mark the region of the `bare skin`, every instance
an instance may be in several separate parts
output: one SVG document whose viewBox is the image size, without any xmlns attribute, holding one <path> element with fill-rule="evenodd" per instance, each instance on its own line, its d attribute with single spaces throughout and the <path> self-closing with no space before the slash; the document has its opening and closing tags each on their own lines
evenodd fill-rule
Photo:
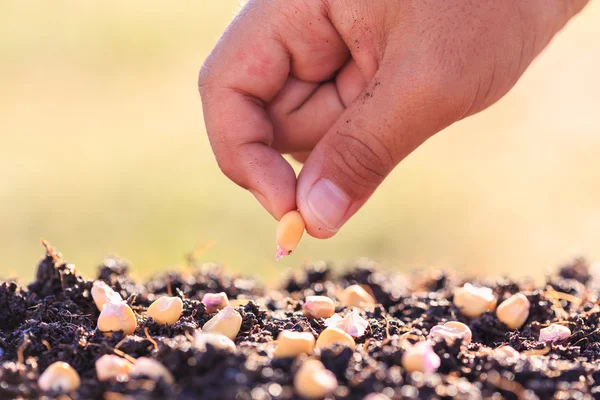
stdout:
<svg viewBox="0 0 600 400">
<path fill-rule="evenodd" d="M 299 209 L 306 222 L 307 233 L 318 238 L 330 238 L 358 211 L 397 164 L 431 136 L 453 123 L 487 108 L 507 93 L 534 59 L 566 23 L 586 5 L 585 0 L 250 0 L 227 29 L 200 71 L 199 85 L 207 131 L 219 166 L 230 179 L 252 192 L 261 204 L 278 220 L 288 211 Z M 282 155 L 288 153 L 305 163 L 297 179 L 292 168 Z"/>
</svg>

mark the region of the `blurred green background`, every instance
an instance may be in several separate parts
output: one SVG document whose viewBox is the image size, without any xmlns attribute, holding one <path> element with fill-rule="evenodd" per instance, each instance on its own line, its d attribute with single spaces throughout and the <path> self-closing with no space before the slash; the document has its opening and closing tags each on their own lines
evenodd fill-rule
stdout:
<svg viewBox="0 0 600 400">
<path fill-rule="evenodd" d="M 0 2 L 0 276 L 30 279 L 43 250 L 38 238 L 46 238 L 89 275 L 106 254 L 118 254 L 131 261 L 138 276 L 183 264 L 185 254 L 198 246 L 207 248 L 200 258 L 224 263 L 233 270 L 262 275 L 265 280 L 278 279 L 285 268 L 313 260 L 350 261 L 360 256 L 372 257 L 391 267 L 451 266 L 477 274 L 541 275 L 545 269 L 579 252 L 594 258 L 600 257 L 600 3 L 594 2 L 557 37 L 508 96 L 492 108 L 437 135 L 402 163 L 363 209 L 333 240 L 321 241 L 306 237 L 293 256 L 275 264 L 274 221 L 249 195 L 222 176 L 212 156 L 205 134 L 196 82 L 199 67 L 240 5 L 234 0 L 181 2 L 111 1 L 94 2 L 9 0 Z"/>
</svg>

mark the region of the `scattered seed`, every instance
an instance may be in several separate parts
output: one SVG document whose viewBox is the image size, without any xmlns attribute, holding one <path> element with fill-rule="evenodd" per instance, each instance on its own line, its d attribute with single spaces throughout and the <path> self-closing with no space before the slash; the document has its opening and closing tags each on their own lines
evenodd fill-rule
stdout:
<svg viewBox="0 0 600 400">
<path fill-rule="evenodd" d="M 335 312 L 335 307 L 332 299 L 328 297 L 324 296 L 307 296 L 303 305 L 302 309 L 303 313 L 306 317 L 315 319 L 320 318 L 328 318 L 332 316 Z"/>
<path fill-rule="evenodd" d="M 335 374 L 325 368 L 321 361 L 313 359 L 308 359 L 302 364 L 294 376 L 294 387 L 296 392 L 302 397 L 310 399 L 321 399 L 333 393 L 338 386 L 338 383 Z"/>
<path fill-rule="evenodd" d="M 328 348 L 336 344 L 348 347 L 354 349 L 356 345 L 354 340 L 349 334 L 342 330 L 338 328 L 334 327 L 329 327 L 322 331 L 318 338 L 316 342 L 316 347 L 320 349 Z"/>
<path fill-rule="evenodd" d="M 123 381 L 128 378 L 133 367 L 132 363 L 126 359 L 112 354 L 108 354 L 102 356 L 96 360 L 95 364 L 96 374 L 99 381 L 108 381 L 110 380 Z"/>
<path fill-rule="evenodd" d="M 301 354 L 309 354 L 313 351 L 315 344 L 314 336 L 308 332 L 296 332 L 285 330 L 278 335 L 277 339 L 276 348 L 274 354 L 275 357 L 285 358 L 290 357 L 295 357 Z"/>
<path fill-rule="evenodd" d="M 341 296 L 341 303 L 347 307 L 370 307 L 376 304 L 375 300 L 372 295 L 367 292 L 362 286 L 358 285 L 351 285 L 344 290 Z"/>
<path fill-rule="evenodd" d="M 204 351 L 206 350 L 206 346 L 209 345 L 217 349 L 229 351 L 234 352 L 236 348 L 235 344 L 232 340 L 225 336 L 221 334 L 217 333 L 213 333 L 203 332 L 199 330 L 196 330 L 193 337 L 196 347 Z"/>
<path fill-rule="evenodd" d="M 183 310 L 183 303 L 180 297 L 174 297 L 164 296 L 155 300 L 148 308 L 147 315 L 160 324 L 172 325 L 179 320 Z"/>
<path fill-rule="evenodd" d="M 496 314 L 499 320 L 512 330 L 520 329 L 528 318 L 531 304 L 525 295 L 521 293 L 518 293 L 511 296 L 501 303 L 496 310 Z"/>
<path fill-rule="evenodd" d="M 72 392 L 78 389 L 81 383 L 79 375 L 67 362 L 57 361 L 49 366 L 40 376 L 38 380 L 38 386 L 43 391 L 54 391 L 64 393 Z"/>
<path fill-rule="evenodd" d="M 433 338 L 438 337 L 443 339 L 449 342 L 453 342 L 457 339 L 462 339 L 464 345 L 468 345 L 471 341 L 472 337 L 472 333 L 469 327 L 461 322 L 455 321 L 450 321 L 443 324 L 435 326 L 430 330 L 429 337 Z"/>
<path fill-rule="evenodd" d="M 123 301 L 118 302 L 109 302 L 104 305 L 100 314 L 97 325 L 99 330 L 103 332 L 111 332 L 122 331 L 127 335 L 133 334 L 136 328 L 137 324 L 135 316 L 131 308 Z"/>
<path fill-rule="evenodd" d="M 91 291 L 92 297 L 98 310 L 101 311 L 105 303 L 110 302 L 119 302 L 123 300 L 122 297 L 103 281 L 99 280 L 94 281 Z"/>
<path fill-rule="evenodd" d="M 454 293 L 454 305 L 459 308 L 461 313 L 466 316 L 472 318 L 477 317 L 488 311 L 495 309 L 497 300 L 491 289 L 486 287 L 476 287 L 467 282 L 462 288 L 457 288 Z"/>
<path fill-rule="evenodd" d="M 552 324 L 547 327 L 540 330 L 539 342 L 555 342 L 564 340 L 571 336 L 571 332 L 568 327 L 558 324 Z"/>
<path fill-rule="evenodd" d="M 203 296 L 202 301 L 206 307 L 207 313 L 213 313 L 222 309 L 230 305 L 227 295 L 223 292 L 218 293 L 207 293 Z"/>
<path fill-rule="evenodd" d="M 161 363 L 154 359 L 146 357 L 139 357 L 135 362 L 132 367 L 130 374 L 131 377 L 137 377 L 146 376 L 151 378 L 157 381 L 162 379 L 169 384 L 174 384 L 174 378 L 170 371 Z"/>
<path fill-rule="evenodd" d="M 404 369 L 409 373 L 415 372 L 430 373 L 435 373 L 441 364 L 441 361 L 439 357 L 433 350 L 432 346 L 427 341 L 423 341 L 417 343 L 406 349 L 402 357 L 402 361 L 401 362 Z"/>
<path fill-rule="evenodd" d="M 232 340 L 236 337 L 241 327 L 242 321 L 241 315 L 231 306 L 227 306 L 203 325 L 202 329 L 204 332 L 221 334 Z"/>
<path fill-rule="evenodd" d="M 325 323 L 328 327 L 336 327 L 342 330 L 347 333 L 354 338 L 362 336 L 366 331 L 370 324 L 355 311 L 351 311 L 344 317 L 338 314 L 336 314 L 326 320 Z"/>
</svg>

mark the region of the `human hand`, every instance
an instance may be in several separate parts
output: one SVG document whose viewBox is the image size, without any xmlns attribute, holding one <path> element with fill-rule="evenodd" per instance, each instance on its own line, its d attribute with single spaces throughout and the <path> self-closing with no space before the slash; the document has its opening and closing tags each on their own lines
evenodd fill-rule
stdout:
<svg viewBox="0 0 600 400">
<path fill-rule="evenodd" d="M 488 107 L 502 97 L 516 82 L 531 62 L 570 18 L 584 7 L 586 0 L 250 0 L 230 25 L 200 71 L 199 86 L 208 135 L 219 166 L 230 179 L 252 192 L 262 205 L 278 220 L 289 210 L 299 209 L 306 222 L 307 233 L 318 238 L 330 238 L 368 199 L 383 180 L 400 161 L 431 136 L 451 124 Z M 305 164 L 298 178 L 282 153 L 290 153 Z"/>
</svg>

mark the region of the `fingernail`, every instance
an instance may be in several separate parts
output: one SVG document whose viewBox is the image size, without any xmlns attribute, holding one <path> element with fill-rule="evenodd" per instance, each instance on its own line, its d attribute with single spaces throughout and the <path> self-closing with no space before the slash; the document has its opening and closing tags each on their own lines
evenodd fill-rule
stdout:
<svg viewBox="0 0 600 400">
<path fill-rule="evenodd" d="M 308 205 L 310 209 L 317 218 L 324 226 L 333 231 L 337 231 L 341 226 L 344 217 L 350 205 L 351 201 L 349 197 L 331 181 L 327 179 L 320 179 L 314 184 L 309 193 L 307 199 Z"/>
</svg>

